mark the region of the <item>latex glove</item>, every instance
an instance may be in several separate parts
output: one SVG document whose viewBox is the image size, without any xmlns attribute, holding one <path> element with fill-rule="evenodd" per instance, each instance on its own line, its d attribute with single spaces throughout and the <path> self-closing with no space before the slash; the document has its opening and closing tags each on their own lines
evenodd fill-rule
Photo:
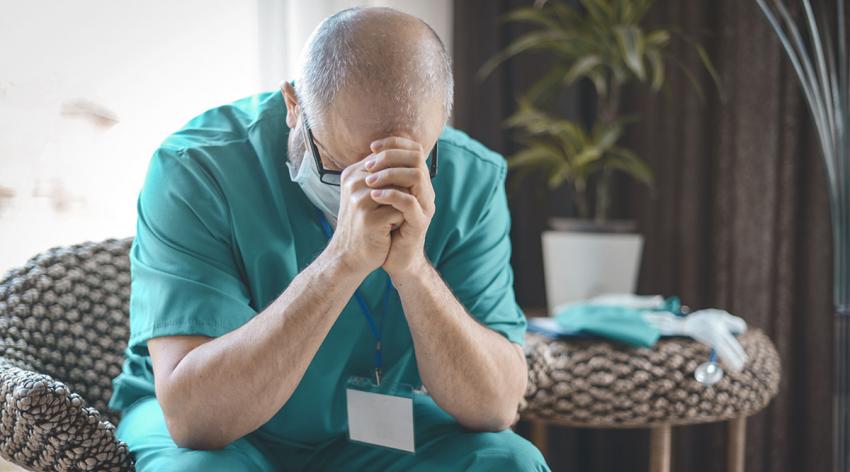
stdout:
<svg viewBox="0 0 850 472">
<path fill-rule="evenodd" d="M 684 317 L 677 316 L 669 312 L 649 311 L 642 312 L 643 318 L 658 328 L 662 335 L 677 335 L 688 336 L 715 349 L 719 358 L 730 368 L 735 371 L 740 371 L 744 366 L 748 358 L 744 350 L 734 335 L 746 331 L 747 326 L 745 321 L 741 318 L 719 309 L 704 309 L 692 313 Z"/>
<path fill-rule="evenodd" d="M 660 295 L 647 295 L 647 296 L 624 293 L 613 293 L 596 296 L 585 300 L 563 304 L 555 307 L 555 313 L 561 312 L 568 307 L 576 305 L 594 305 L 617 306 L 640 309 L 647 309 L 660 308 L 664 307 L 665 301 L 664 297 Z"/>
</svg>

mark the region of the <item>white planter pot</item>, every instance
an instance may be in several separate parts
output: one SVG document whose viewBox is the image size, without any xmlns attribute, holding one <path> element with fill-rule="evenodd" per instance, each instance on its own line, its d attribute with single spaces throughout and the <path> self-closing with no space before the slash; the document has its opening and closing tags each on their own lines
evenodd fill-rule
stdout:
<svg viewBox="0 0 850 472">
<path fill-rule="evenodd" d="M 578 220 L 561 220 L 552 222 L 555 227 L 571 227 L 575 229 L 543 231 L 542 238 L 545 282 L 549 314 L 554 314 L 557 306 L 607 293 L 635 293 L 643 244 L 643 236 L 632 232 L 622 232 L 624 227 L 628 228 L 632 225 L 614 222 L 606 226 L 609 232 L 595 232 L 592 224 Z"/>
</svg>

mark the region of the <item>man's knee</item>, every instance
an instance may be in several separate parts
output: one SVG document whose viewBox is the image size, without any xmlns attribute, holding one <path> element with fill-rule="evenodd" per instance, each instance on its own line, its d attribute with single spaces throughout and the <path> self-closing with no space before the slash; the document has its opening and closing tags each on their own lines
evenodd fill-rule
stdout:
<svg viewBox="0 0 850 472">
<path fill-rule="evenodd" d="M 442 453 L 454 455 L 454 464 L 466 464 L 465 470 L 482 471 L 496 470 L 515 471 L 546 471 L 550 470 L 539 450 L 530 442 L 510 430 L 497 433 L 483 433 L 465 434 L 460 437 L 447 438 L 443 445 L 445 449 Z"/>
<path fill-rule="evenodd" d="M 184 448 L 168 448 L 146 454 L 137 455 L 136 472 L 156 472 L 200 471 L 209 472 L 224 471 L 252 471 L 263 472 L 267 470 L 259 466 L 241 450 L 233 448 L 229 448 L 214 450 L 200 450 Z"/>
<path fill-rule="evenodd" d="M 481 464 L 481 470 L 505 470 L 528 471 L 549 471 L 549 467 L 541 453 L 535 446 L 525 439 L 511 431 L 504 431 L 500 433 L 482 435 L 476 448 L 470 452 L 474 455 L 473 464 Z"/>
</svg>

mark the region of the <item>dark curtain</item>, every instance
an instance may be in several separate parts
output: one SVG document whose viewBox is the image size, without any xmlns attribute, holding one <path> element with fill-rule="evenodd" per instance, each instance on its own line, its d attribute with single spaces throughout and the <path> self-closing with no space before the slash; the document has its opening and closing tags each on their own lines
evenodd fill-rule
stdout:
<svg viewBox="0 0 850 472">
<path fill-rule="evenodd" d="M 724 103 L 686 44 L 675 43 L 674 51 L 695 73 L 707 95 L 702 103 L 685 76 L 674 67 L 668 68 L 667 92 L 654 96 L 639 86 L 629 90 L 622 109 L 641 113 L 643 121 L 633 126 L 623 141 L 651 164 L 657 179 L 654 193 L 624 178 L 617 181 L 614 216 L 634 218 L 645 238 L 638 293 L 677 295 L 692 308 L 719 307 L 745 318 L 751 327 L 762 329 L 772 338 L 782 357 L 783 375 L 780 392 L 767 409 L 749 418 L 747 436 L 747 470 L 786 472 L 831 470 L 832 399 L 831 230 L 824 169 L 808 112 L 792 70 L 776 38 L 753 0 L 658 1 L 650 12 L 649 24 L 674 26 L 700 39 L 717 67 L 726 99 Z M 514 110 L 516 97 L 546 68 L 546 57 L 525 56 L 508 62 L 482 83 L 473 76 L 482 63 L 524 29 L 521 25 L 499 23 L 498 17 L 515 6 L 532 4 L 531 0 L 459 0 L 455 1 L 454 56 L 457 89 L 454 125 L 505 156 L 518 148 L 500 122 Z M 540 235 L 550 216 L 571 212 L 568 192 L 540 193 L 541 179 L 524 181 L 511 195 L 513 256 L 518 302 L 531 311 L 545 306 Z M 549 428 L 549 460 L 554 470 L 606 471 L 647 470 L 648 432 L 639 430 L 581 430 Z M 701 472 L 725 470 L 725 424 L 712 424 L 675 428 L 673 436 L 673 470 Z M 588 88 L 579 86 L 562 106 L 564 115 L 585 120 L 591 112 Z"/>
</svg>

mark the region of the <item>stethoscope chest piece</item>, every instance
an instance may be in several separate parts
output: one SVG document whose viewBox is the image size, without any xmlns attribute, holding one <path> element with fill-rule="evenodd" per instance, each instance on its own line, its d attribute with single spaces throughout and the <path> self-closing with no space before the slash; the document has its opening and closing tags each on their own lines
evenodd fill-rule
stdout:
<svg viewBox="0 0 850 472">
<path fill-rule="evenodd" d="M 723 378 L 724 374 L 723 370 L 716 361 L 716 352 L 712 349 L 709 361 L 702 363 L 695 369 L 694 374 L 695 379 L 700 383 L 706 386 L 710 386 L 715 384 Z"/>
</svg>

